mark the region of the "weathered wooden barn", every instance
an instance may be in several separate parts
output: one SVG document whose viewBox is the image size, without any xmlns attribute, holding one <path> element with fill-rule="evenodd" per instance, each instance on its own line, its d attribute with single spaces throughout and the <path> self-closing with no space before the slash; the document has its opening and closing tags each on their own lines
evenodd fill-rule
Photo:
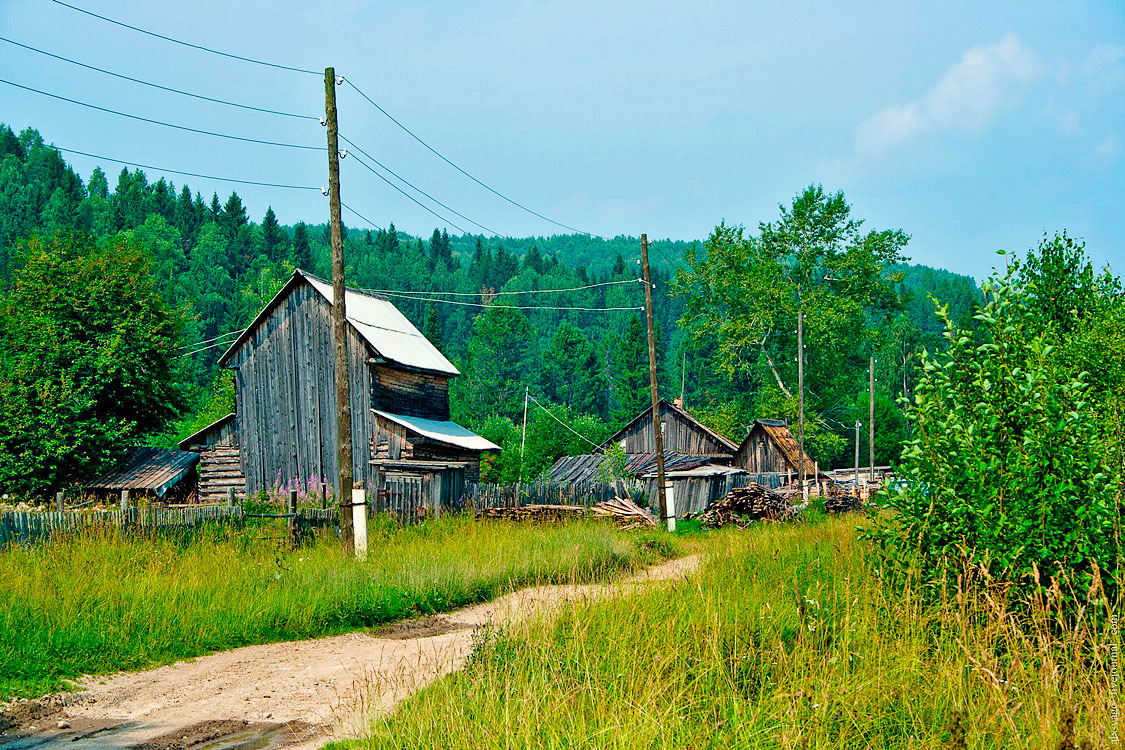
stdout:
<svg viewBox="0 0 1125 750">
<path fill-rule="evenodd" d="M 234 482 L 242 482 L 241 492 L 253 494 L 280 485 L 331 483 L 337 474 L 335 373 L 331 320 L 333 293 L 331 284 L 299 269 L 220 358 L 219 365 L 235 371 L 235 412 L 187 439 L 182 445 L 200 451 L 205 488 L 201 491 L 208 500 Z M 356 481 L 371 487 L 377 471 L 389 471 L 388 461 L 413 462 L 400 468 L 422 475 L 425 461 L 460 466 L 469 480 L 478 478 L 481 454 L 499 447 L 450 420 L 448 383 L 460 373 L 387 298 L 350 289 L 346 290 L 347 338 L 353 430 L 353 467 Z"/>
<path fill-rule="evenodd" d="M 178 443 L 182 450 L 196 452 L 200 457 L 198 472 L 197 501 L 208 503 L 223 501 L 232 489 L 240 496 L 244 494 L 246 483 L 241 464 L 238 441 L 237 418 L 236 413 L 230 413 Z"/>
<path fill-rule="evenodd" d="M 746 470 L 751 473 L 772 473 L 791 474 L 795 479 L 800 473 L 800 461 L 804 463 L 806 477 L 813 480 L 818 474 L 817 466 L 807 453 L 802 453 L 798 442 L 791 432 L 785 420 L 771 419 L 756 419 L 747 436 L 735 452 L 733 465 Z"/>
<path fill-rule="evenodd" d="M 688 456 L 709 456 L 728 459 L 738 450 L 738 445 L 707 427 L 682 408 L 662 398 L 659 402 L 660 428 L 662 433 L 664 450 Z M 603 449 L 617 443 L 627 454 L 653 453 L 655 449 L 655 439 L 652 427 L 652 408 L 646 408 L 602 445 Z"/>
</svg>

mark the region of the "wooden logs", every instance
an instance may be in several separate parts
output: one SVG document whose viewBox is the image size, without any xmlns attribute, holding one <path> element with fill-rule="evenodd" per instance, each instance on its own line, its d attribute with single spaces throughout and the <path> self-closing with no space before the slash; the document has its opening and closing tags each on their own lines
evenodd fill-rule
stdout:
<svg viewBox="0 0 1125 750">
<path fill-rule="evenodd" d="M 731 524 L 744 528 L 753 521 L 770 521 L 795 520 L 798 516 L 798 512 L 785 496 L 756 484 L 751 484 L 745 487 L 735 489 L 696 516 L 704 528 L 718 528 Z"/>
</svg>

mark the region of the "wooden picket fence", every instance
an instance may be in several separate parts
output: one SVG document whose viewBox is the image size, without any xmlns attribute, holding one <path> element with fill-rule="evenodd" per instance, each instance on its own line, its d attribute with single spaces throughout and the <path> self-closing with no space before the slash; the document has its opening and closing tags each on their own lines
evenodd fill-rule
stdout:
<svg viewBox="0 0 1125 750">
<path fill-rule="evenodd" d="M 542 479 L 524 483 L 502 484 L 468 483 L 460 503 L 462 507 L 475 510 L 491 507 L 520 507 L 533 504 L 575 505 L 588 507 L 600 502 L 611 500 L 620 495 L 622 485 L 603 482 L 585 483 L 557 483 Z M 633 497 L 643 491 L 637 484 L 625 485 L 626 491 Z"/>
<path fill-rule="evenodd" d="M 12 543 L 33 543 L 45 541 L 54 537 L 94 531 L 110 531 L 144 536 L 171 531 L 189 531 L 207 523 L 242 526 L 248 518 L 288 518 L 289 514 L 252 514 L 237 506 L 216 505 L 182 508 L 133 508 L 103 511 L 69 511 L 35 512 L 12 511 L 0 513 L 0 548 Z M 338 520 L 338 510 L 301 508 L 294 514 L 300 526 L 335 526 Z"/>
</svg>

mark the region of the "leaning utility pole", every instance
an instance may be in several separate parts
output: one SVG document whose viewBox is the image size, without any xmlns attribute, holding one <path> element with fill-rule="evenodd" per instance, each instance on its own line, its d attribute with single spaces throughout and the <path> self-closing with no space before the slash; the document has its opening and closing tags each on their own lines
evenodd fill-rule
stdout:
<svg viewBox="0 0 1125 750">
<path fill-rule="evenodd" d="M 855 423 L 855 442 L 854 471 L 854 480 L 857 493 L 858 493 L 859 482 L 860 438 L 861 422 L 858 418 Z"/>
<path fill-rule="evenodd" d="M 806 478 L 805 469 L 804 430 L 805 419 L 803 373 L 803 312 L 799 308 L 797 316 L 798 369 L 798 444 L 799 448 L 798 455 L 798 462 L 799 484 L 802 500 L 805 500 L 805 486 Z"/>
<path fill-rule="evenodd" d="M 675 515 L 674 508 L 669 508 L 666 502 L 663 437 L 661 429 L 658 392 L 653 313 L 648 250 L 647 234 L 642 233 L 641 238 L 643 277 L 645 288 L 647 330 L 653 429 L 654 435 L 654 443 L 657 465 L 658 500 L 662 518 L 666 521 L 669 531 L 675 531 Z"/>
<path fill-rule="evenodd" d="M 337 494 L 342 545 L 346 555 L 354 555 L 354 548 L 351 499 L 353 485 L 352 424 L 346 327 L 345 289 L 339 171 L 338 134 L 334 67 L 325 69 L 325 102 L 328 154 L 333 298 L 332 310 L 337 418 Z"/>
<path fill-rule="evenodd" d="M 869 479 L 873 484 L 875 480 L 875 410 L 874 387 L 875 380 L 874 371 L 875 358 L 871 355 L 869 363 L 869 452 L 870 470 Z"/>
</svg>

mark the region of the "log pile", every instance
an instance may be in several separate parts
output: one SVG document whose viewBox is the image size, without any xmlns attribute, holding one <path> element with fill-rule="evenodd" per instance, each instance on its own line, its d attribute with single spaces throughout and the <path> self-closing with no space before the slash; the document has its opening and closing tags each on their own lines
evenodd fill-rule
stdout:
<svg viewBox="0 0 1125 750">
<path fill-rule="evenodd" d="M 591 510 L 595 516 L 612 518 L 617 526 L 624 530 L 628 530 L 640 528 L 654 528 L 658 525 L 651 513 L 625 498 L 616 497 L 612 500 L 600 502 L 593 506 Z"/>
<path fill-rule="evenodd" d="M 480 518 L 501 519 L 515 521 L 557 521 L 566 518 L 579 518 L 585 516 L 586 508 L 582 506 L 545 504 L 533 504 L 524 506 L 510 507 L 490 507 L 479 510 L 476 515 Z"/>
<path fill-rule="evenodd" d="M 744 528 L 753 521 L 760 520 L 778 521 L 796 519 L 797 511 L 783 494 L 769 490 L 756 484 L 751 484 L 745 487 L 734 489 L 722 499 L 712 504 L 697 516 L 704 528 L 718 528 L 731 524 Z"/>
<path fill-rule="evenodd" d="M 864 504 L 862 499 L 856 494 L 852 494 L 836 488 L 834 484 L 829 490 L 829 494 L 824 500 L 824 508 L 827 513 L 840 513 L 858 511 L 863 510 Z"/>
</svg>

